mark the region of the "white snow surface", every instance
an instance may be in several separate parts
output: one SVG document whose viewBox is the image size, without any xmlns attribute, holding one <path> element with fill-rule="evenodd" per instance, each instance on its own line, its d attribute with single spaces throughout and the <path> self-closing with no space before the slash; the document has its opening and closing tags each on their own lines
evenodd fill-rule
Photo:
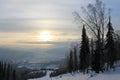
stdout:
<svg viewBox="0 0 120 80">
<path fill-rule="evenodd" d="M 85 74 L 85 75 L 82 73 L 75 72 L 74 74 L 70 74 L 70 73 L 65 74 L 55 77 L 50 78 L 49 76 L 50 72 L 51 71 L 48 71 L 46 76 L 41 78 L 31 79 L 28 80 L 120 80 L 120 68 L 115 69 L 117 70 L 112 70 L 104 72 L 105 73 L 93 74 L 94 73 L 90 74 Z M 92 77 L 90 76 L 93 75 Z"/>
</svg>

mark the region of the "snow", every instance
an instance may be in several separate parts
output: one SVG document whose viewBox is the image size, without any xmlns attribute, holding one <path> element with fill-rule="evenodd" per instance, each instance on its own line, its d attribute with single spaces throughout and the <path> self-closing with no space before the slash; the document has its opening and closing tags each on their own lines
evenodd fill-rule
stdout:
<svg viewBox="0 0 120 80">
<path fill-rule="evenodd" d="M 50 72 L 49 70 L 47 74 L 45 77 L 34 79 L 28 79 L 31 80 L 120 80 L 120 68 L 115 69 L 117 70 L 112 70 L 104 72 L 105 73 L 93 74 L 93 77 L 91 77 L 91 74 L 85 74 L 85 75 L 82 73 L 77 73 L 77 72 L 73 74 L 75 75 L 73 75 L 69 73 L 65 74 L 55 77 L 50 78 L 49 76 Z"/>
</svg>

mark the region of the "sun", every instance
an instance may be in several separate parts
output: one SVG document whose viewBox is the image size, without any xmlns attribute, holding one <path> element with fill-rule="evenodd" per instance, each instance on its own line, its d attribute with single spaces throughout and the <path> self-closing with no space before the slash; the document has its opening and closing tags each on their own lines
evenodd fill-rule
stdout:
<svg viewBox="0 0 120 80">
<path fill-rule="evenodd" d="M 40 40 L 45 41 L 50 41 L 52 38 L 52 34 L 51 36 L 50 32 L 46 31 L 44 31 L 40 33 Z"/>
</svg>

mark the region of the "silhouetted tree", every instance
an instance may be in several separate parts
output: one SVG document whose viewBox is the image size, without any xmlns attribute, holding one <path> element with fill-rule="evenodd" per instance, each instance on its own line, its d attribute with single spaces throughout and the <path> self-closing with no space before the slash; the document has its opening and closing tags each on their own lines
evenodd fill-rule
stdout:
<svg viewBox="0 0 120 80">
<path fill-rule="evenodd" d="M 104 40 L 104 34 L 105 36 L 104 31 L 106 30 L 104 30 L 107 18 L 106 17 L 106 13 L 105 9 L 106 10 L 105 6 L 102 2 L 101 0 L 96 0 L 95 4 L 88 4 L 87 8 L 82 7 L 83 10 L 86 16 L 87 17 L 81 17 L 78 12 L 75 12 L 73 13 L 75 17 L 75 20 L 81 24 L 82 23 L 83 23 L 90 29 L 92 33 L 94 38 L 95 38 L 96 42 L 96 47 L 94 57 L 98 57 L 93 59 L 96 60 L 97 58 L 98 63 L 97 63 L 93 61 L 93 64 L 97 66 L 98 64 L 99 66 L 99 67 L 95 69 L 102 70 L 104 69 L 104 53 L 103 51 L 105 43 Z"/>
<path fill-rule="evenodd" d="M 115 39 L 115 43 L 116 55 L 116 59 L 119 60 L 120 60 L 120 48 L 119 50 L 120 46 L 120 31 L 118 30 L 117 30 L 114 35 Z"/>
<path fill-rule="evenodd" d="M 94 49 L 95 45 L 94 47 L 94 42 L 92 38 L 91 41 L 90 48 L 91 46 L 90 51 L 90 67 L 92 67 L 93 58 L 94 54 Z"/>
<path fill-rule="evenodd" d="M 15 70 L 14 70 L 12 65 L 7 62 L 8 63 L 1 61 L 0 62 L 0 80 L 17 80 L 18 78 L 17 79 L 17 74 Z M 22 78 L 22 80 L 23 80 L 23 79 Z"/>
<path fill-rule="evenodd" d="M 13 70 L 12 75 L 12 80 L 17 80 L 16 78 L 17 74 L 16 76 L 16 70 Z"/>
<path fill-rule="evenodd" d="M 99 50 L 100 50 L 97 46 L 97 48 L 94 53 L 92 57 L 93 61 L 92 59 L 92 67 L 91 65 L 92 69 L 93 70 L 97 73 L 98 73 L 103 70 L 101 63 L 102 63 L 101 60 L 101 55 Z"/>
<path fill-rule="evenodd" d="M 74 69 L 75 71 L 78 70 L 78 65 L 77 52 L 77 47 L 74 46 Z"/>
<path fill-rule="evenodd" d="M 2 79 L 3 73 L 2 75 L 3 70 L 3 66 L 1 61 L 0 63 L 0 79 Z"/>
<path fill-rule="evenodd" d="M 109 17 L 109 21 L 107 27 L 108 27 L 108 31 L 106 37 L 107 38 L 106 42 L 106 46 L 105 47 L 107 51 L 106 55 L 107 69 L 108 71 L 108 68 L 114 68 L 114 64 L 116 60 L 116 52 L 115 48 L 114 35 L 114 30 L 111 23 L 111 19 Z"/>
<path fill-rule="evenodd" d="M 81 72 L 82 70 L 84 74 L 87 70 L 88 73 L 89 63 L 90 52 L 89 47 L 89 40 L 87 34 L 86 36 L 86 31 L 85 26 L 83 26 L 82 33 L 82 39 L 80 53 L 80 64 L 79 68 Z"/>
<path fill-rule="evenodd" d="M 9 80 L 10 78 L 10 64 L 8 64 L 7 69 L 6 75 L 6 79 Z"/>
<path fill-rule="evenodd" d="M 69 65 L 68 67 L 69 69 L 67 70 L 71 73 L 72 73 L 74 68 L 73 57 L 73 51 L 71 49 L 70 51 L 68 64 Z"/>
<path fill-rule="evenodd" d="M 80 23 L 81 24 L 82 23 L 86 25 L 91 31 L 94 37 L 98 40 L 99 40 L 99 37 L 103 46 L 104 46 L 104 28 L 107 26 L 105 26 L 107 18 L 106 17 L 106 9 L 104 3 L 100 0 L 94 0 L 96 1 L 95 4 L 88 4 L 86 8 L 84 7 L 82 7 L 83 11 L 85 15 L 85 17 L 80 16 L 78 12 L 73 12 L 73 14 L 75 18 L 76 22 Z"/>
<path fill-rule="evenodd" d="M 6 68 L 7 70 L 7 66 L 6 62 L 2 62 L 2 66 L 3 66 L 2 70 L 3 74 L 2 72 L 3 78 L 5 80 L 6 80 L 6 72 L 7 74 L 6 70 L 7 72 Z"/>
<path fill-rule="evenodd" d="M 92 61 L 92 70 L 94 70 L 96 73 L 99 73 L 101 71 L 103 72 L 104 69 L 104 61 L 103 60 L 104 60 L 104 53 L 103 53 L 102 45 L 103 46 L 101 42 L 101 39 L 100 39 L 100 34 L 98 30 L 98 38 L 96 42 L 96 48 L 93 56 L 93 61 Z M 100 29 L 99 29 L 100 30 Z"/>
</svg>

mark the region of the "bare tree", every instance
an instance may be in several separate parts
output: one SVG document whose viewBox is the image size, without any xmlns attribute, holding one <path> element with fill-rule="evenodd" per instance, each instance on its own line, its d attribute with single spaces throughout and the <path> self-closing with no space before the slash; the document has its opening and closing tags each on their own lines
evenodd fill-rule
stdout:
<svg viewBox="0 0 120 80">
<path fill-rule="evenodd" d="M 82 7 L 82 9 L 86 17 L 82 18 L 84 17 L 80 16 L 81 15 L 77 12 L 73 12 L 73 14 L 75 18 L 76 21 L 86 25 L 92 32 L 97 40 L 100 39 L 101 39 L 102 44 L 104 41 L 104 32 L 105 24 L 107 20 L 106 19 L 106 14 L 105 9 L 106 11 L 105 5 L 101 2 L 103 1 L 97 0 L 96 0 L 95 4 L 88 4 L 88 6 L 86 8 Z"/>
<path fill-rule="evenodd" d="M 105 9 L 106 10 L 105 6 L 102 2 L 101 0 L 96 0 L 95 4 L 88 4 L 88 6 L 86 8 L 82 7 L 85 17 L 80 16 L 78 12 L 73 12 L 73 14 L 75 18 L 75 20 L 81 24 L 81 23 L 86 25 L 91 31 L 93 35 L 95 40 L 96 40 L 96 44 L 95 55 L 94 53 L 95 59 L 94 57 L 95 62 L 93 62 L 93 64 L 95 67 L 96 72 L 103 71 L 104 69 L 104 51 L 103 53 L 104 45 L 104 34 L 105 36 L 104 32 L 105 26 L 107 22 L 106 22 L 107 20 L 106 13 Z"/>
</svg>

